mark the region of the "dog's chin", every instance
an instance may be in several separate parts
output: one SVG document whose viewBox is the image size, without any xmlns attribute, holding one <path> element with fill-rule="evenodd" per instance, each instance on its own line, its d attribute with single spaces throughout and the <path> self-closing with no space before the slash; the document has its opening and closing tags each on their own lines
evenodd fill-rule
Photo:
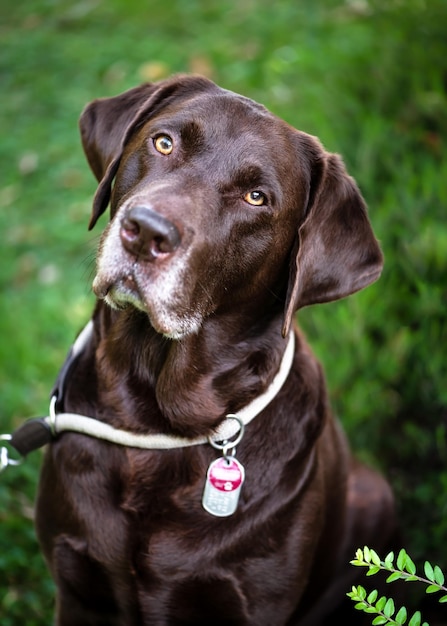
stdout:
<svg viewBox="0 0 447 626">
<path fill-rule="evenodd" d="M 155 303 L 144 297 L 133 277 L 125 277 L 105 289 L 98 289 L 98 281 L 95 280 L 94 286 L 94 290 L 97 296 L 103 299 L 112 308 L 118 310 L 122 310 L 131 306 L 147 314 L 151 325 L 157 333 L 167 338 L 174 340 L 180 340 L 192 334 L 196 334 L 200 328 L 203 319 L 197 314 L 181 317 L 175 313 L 169 312 L 168 308 L 164 302 Z"/>
</svg>

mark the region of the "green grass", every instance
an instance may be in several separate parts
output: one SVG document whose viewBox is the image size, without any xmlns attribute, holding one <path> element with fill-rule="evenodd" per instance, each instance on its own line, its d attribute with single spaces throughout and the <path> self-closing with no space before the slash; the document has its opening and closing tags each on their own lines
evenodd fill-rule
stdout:
<svg viewBox="0 0 447 626">
<path fill-rule="evenodd" d="M 332 401 L 361 457 L 386 471 L 395 489 L 405 532 L 405 546 L 416 560 L 430 559 L 446 569 L 447 503 L 447 388 L 445 382 L 447 279 L 447 163 L 445 158 L 447 58 L 447 4 L 442 0 L 346 2 L 337 1 L 203 0 L 142 1 L 132 0 L 4 0 L 0 9 L 0 74 L 2 101 L 0 112 L 0 225 L 2 236 L 0 334 L 0 431 L 8 432 L 26 417 L 46 414 L 49 391 L 74 336 L 88 318 L 93 302 L 90 288 L 96 243 L 105 218 L 92 234 L 86 231 L 95 184 L 81 150 L 76 121 L 86 101 L 117 93 L 146 80 L 157 79 L 175 72 L 204 71 L 223 86 L 255 98 L 295 126 L 319 136 L 328 149 L 341 152 L 369 202 L 372 223 L 385 251 L 386 265 L 380 282 L 343 302 L 303 310 L 298 316 L 327 372 Z M 2 626 L 40 626 L 51 622 L 52 586 L 34 536 L 32 517 L 41 453 L 37 451 L 19 468 L 11 468 L 0 477 L 0 617 Z"/>
</svg>

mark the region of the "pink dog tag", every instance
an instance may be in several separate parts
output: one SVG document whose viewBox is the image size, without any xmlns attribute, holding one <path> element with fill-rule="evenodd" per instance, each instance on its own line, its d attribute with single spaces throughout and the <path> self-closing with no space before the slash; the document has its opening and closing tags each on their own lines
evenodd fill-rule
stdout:
<svg viewBox="0 0 447 626">
<path fill-rule="evenodd" d="M 217 459 L 211 463 L 208 469 L 202 501 L 203 508 L 212 515 L 219 517 L 224 517 L 232 515 L 236 510 L 242 485 L 244 480 L 245 474 L 243 466 L 234 457 L 228 456 Z"/>
</svg>

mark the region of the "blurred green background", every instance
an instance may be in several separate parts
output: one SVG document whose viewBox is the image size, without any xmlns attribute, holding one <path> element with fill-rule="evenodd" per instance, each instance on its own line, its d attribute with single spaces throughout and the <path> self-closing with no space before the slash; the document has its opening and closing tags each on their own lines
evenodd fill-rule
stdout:
<svg viewBox="0 0 447 626">
<path fill-rule="evenodd" d="M 327 373 L 332 402 L 361 458 L 384 470 L 396 492 L 404 533 L 404 545 L 418 565 L 426 558 L 447 570 L 447 396 L 445 351 L 447 343 L 447 161 L 445 153 L 447 124 L 447 2 L 443 0 L 277 0 L 181 0 L 141 2 L 134 0 L 3 0 L 0 9 L 0 211 L 1 245 L 0 278 L 0 432 L 9 432 L 26 417 L 47 414 L 48 393 L 72 340 L 88 318 L 93 304 L 91 285 L 95 249 L 105 218 L 92 234 L 86 231 L 95 183 L 82 154 L 76 122 L 83 107 L 92 98 L 116 94 L 143 81 L 157 80 L 175 72 L 196 72 L 208 75 L 222 86 L 254 98 L 298 128 L 319 136 L 329 150 L 340 152 L 367 199 L 374 228 L 386 256 L 385 270 L 378 283 L 344 301 L 303 310 L 298 317 Z M 37 546 L 33 528 L 33 502 L 42 453 L 34 452 L 20 468 L 10 468 L 0 476 L 0 621 L 3 626 L 40 626 L 51 623 L 53 588 Z M 415 588 L 409 600 L 431 611 Z M 447 624 L 447 608 L 443 616 L 436 623 Z"/>
</svg>

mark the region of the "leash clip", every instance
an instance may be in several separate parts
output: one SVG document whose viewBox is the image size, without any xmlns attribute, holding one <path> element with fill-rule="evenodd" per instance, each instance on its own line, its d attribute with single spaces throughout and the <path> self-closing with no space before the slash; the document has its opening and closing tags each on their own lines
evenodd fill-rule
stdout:
<svg viewBox="0 0 447 626">
<path fill-rule="evenodd" d="M 9 466 L 16 466 L 21 464 L 23 459 L 14 459 L 9 456 L 9 451 L 7 447 L 3 446 L 0 449 L 0 474 L 4 470 Z M 2 434 L 0 437 L 0 441 L 11 441 L 13 435 L 7 434 Z"/>
<path fill-rule="evenodd" d="M 0 447 L 0 472 L 9 466 L 16 466 L 22 463 L 23 459 L 31 452 L 38 449 L 47 444 L 51 443 L 55 437 L 51 429 L 52 423 L 51 418 L 36 418 L 28 419 L 11 434 L 6 434 L 0 435 L 0 441 L 8 442 L 8 447 L 4 446 Z M 13 448 L 20 458 L 11 458 L 9 448 Z M 51 409 L 51 410 L 55 419 L 54 408 Z"/>
</svg>

